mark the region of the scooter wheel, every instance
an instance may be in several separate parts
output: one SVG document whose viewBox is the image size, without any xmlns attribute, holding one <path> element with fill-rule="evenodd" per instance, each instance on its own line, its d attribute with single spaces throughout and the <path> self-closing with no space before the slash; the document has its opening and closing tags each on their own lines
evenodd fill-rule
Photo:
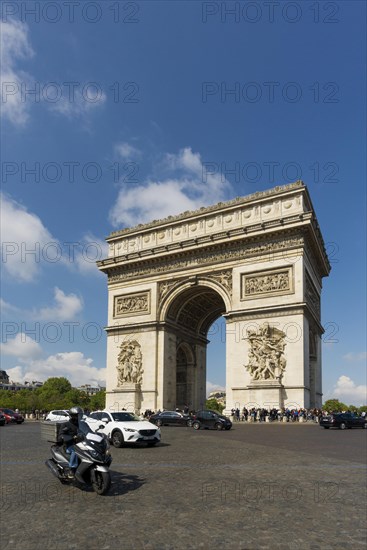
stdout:
<svg viewBox="0 0 367 550">
<path fill-rule="evenodd" d="M 93 489 L 97 494 L 102 495 L 106 494 L 110 488 L 111 484 L 111 479 L 110 472 L 101 472 L 97 470 L 97 471 L 94 472 L 95 479 L 92 481 L 92 485 Z"/>
</svg>

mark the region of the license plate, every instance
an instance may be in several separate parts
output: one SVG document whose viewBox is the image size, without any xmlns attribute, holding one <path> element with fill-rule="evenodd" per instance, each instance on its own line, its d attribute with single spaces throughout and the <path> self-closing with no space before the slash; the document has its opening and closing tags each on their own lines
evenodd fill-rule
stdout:
<svg viewBox="0 0 367 550">
<path fill-rule="evenodd" d="M 146 436 L 145 436 L 144 435 L 143 440 L 151 440 L 154 438 Z"/>
</svg>

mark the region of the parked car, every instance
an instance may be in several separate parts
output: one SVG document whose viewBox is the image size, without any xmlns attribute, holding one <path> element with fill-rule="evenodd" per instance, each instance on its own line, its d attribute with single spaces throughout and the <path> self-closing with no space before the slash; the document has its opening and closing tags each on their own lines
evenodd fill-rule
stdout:
<svg viewBox="0 0 367 550">
<path fill-rule="evenodd" d="M 6 422 L 6 418 L 4 414 L 2 413 L 0 413 L 0 426 L 4 426 Z"/>
<path fill-rule="evenodd" d="M 126 443 L 147 443 L 148 446 L 153 446 L 161 440 L 161 433 L 159 427 L 148 421 L 141 420 L 134 413 L 128 412 L 119 412 L 97 411 L 92 413 L 83 420 L 89 425 L 91 429 L 95 431 L 100 425 L 104 424 L 105 428 L 99 429 L 99 433 L 105 433 L 115 447 L 121 447 Z"/>
<path fill-rule="evenodd" d="M 225 429 L 230 430 L 232 426 L 231 420 L 226 417 L 215 411 L 209 410 L 201 410 L 193 415 L 192 427 L 197 430 L 201 428 L 211 428 L 219 430 Z"/>
<path fill-rule="evenodd" d="M 192 427 L 193 415 L 185 415 L 179 412 L 175 411 L 164 411 L 155 414 L 151 416 L 149 420 L 157 426 L 167 425 L 178 426 L 185 426 Z"/>
<path fill-rule="evenodd" d="M 356 415 L 352 413 L 335 413 L 325 416 L 320 419 L 320 426 L 326 429 L 333 428 L 333 427 L 341 429 L 351 428 L 358 427 L 367 429 L 367 421 L 365 417 L 361 417 Z"/>
<path fill-rule="evenodd" d="M 51 410 L 47 415 L 45 419 L 45 421 L 62 421 L 67 422 L 70 418 L 69 411 L 67 410 Z"/>
<path fill-rule="evenodd" d="M 0 412 L 1 412 L 5 415 L 7 422 L 10 422 L 20 424 L 24 422 L 24 418 L 21 414 L 16 412 L 11 409 L 5 408 L 0 408 Z"/>
</svg>

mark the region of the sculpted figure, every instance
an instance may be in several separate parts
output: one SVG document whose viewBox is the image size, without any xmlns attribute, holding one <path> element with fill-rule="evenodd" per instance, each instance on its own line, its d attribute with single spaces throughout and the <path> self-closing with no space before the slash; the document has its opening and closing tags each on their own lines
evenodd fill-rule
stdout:
<svg viewBox="0 0 367 550">
<path fill-rule="evenodd" d="M 120 352 L 118 356 L 117 374 L 118 386 L 121 386 L 125 383 L 136 383 L 141 384 L 143 371 L 142 368 L 142 357 L 140 344 L 136 341 L 128 341 L 122 343 L 120 347 Z"/>
<path fill-rule="evenodd" d="M 285 333 L 269 325 L 268 323 L 264 323 L 257 331 L 252 329 L 247 331 L 247 338 L 250 343 L 250 348 L 248 356 L 248 364 L 244 366 L 249 372 L 253 380 L 277 380 L 280 382 L 286 366 L 286 360 L 284 356 L 285 342 Z"/>
</svg>

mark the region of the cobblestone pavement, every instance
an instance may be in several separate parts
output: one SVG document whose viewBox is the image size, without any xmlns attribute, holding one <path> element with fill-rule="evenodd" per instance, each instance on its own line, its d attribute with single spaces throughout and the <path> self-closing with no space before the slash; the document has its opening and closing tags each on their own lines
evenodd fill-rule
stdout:
<svg viewBox="0 0 367 550">
<path fill-rule="evenodd" d="M 111 448 L 113 485 L 108 496 L 99 496 L 92 492 L 59 484 L 43 463 L 49 456 L 49 445 L 41 440 L 39 422 L 28 422 L 19 426 L 0 427 L 2 460 L 1 471 L 1 550 L 75 549 L 92 550 L 173 550 L 194 549 L 253 550 L 364 549 L 366 544 L 366 430 L 322 430 L 318 425 L 236 424 L 230 432 L 198 431 L 188 428 L 162 427 L 162 443 L 155 448 L 133 447 L 118 449 Z"/>
</svg>

